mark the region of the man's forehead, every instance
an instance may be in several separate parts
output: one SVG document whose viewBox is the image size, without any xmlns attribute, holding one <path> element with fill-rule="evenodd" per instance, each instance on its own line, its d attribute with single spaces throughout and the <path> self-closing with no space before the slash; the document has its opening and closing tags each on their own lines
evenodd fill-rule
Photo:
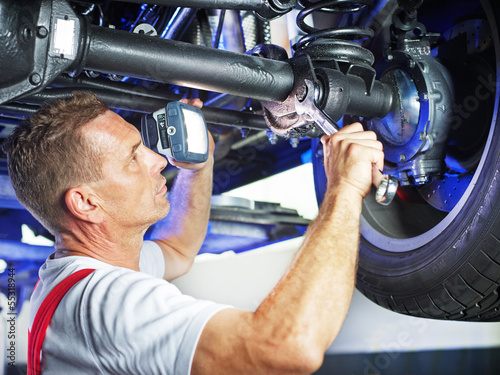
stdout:
<svg viewBox="0 0 500 375">
<path fill-rule="evenodd" d="M 136 128 L 114 112 L 108 110 L 87 124 L 82 130 L 88 139 L 98 145 L 107 149 L 109 146 L 111 149 L 105 151 L 111 151 L 121 144 L 126 143 L 127 139 L 134 140 L 141 135 Z"/>
</svg>

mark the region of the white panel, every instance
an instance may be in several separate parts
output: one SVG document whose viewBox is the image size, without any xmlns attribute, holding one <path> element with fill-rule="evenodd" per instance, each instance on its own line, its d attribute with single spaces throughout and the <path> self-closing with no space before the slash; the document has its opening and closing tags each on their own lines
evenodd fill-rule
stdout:
<svg viewBox="0 0 500 375">
<path fill-rule="evenodd" d="M 395 352 L 440 349 L 494 347 L 500 346 L 500 323 L 477 323 L 433 320 L 410 317 L 392 312 L 380 307 L 356 291 L 347 317 L 343 327 L 336 340 L 327 353 Z M 298 238 L 240 254 L 228 253 L 219 255 L 205 254 L 198 257 L 191 272 L 174 282 L 183 292 L 199 298 L 212 300 L 253 311 L 281 278 L 302 240 Z"/>
</svg>

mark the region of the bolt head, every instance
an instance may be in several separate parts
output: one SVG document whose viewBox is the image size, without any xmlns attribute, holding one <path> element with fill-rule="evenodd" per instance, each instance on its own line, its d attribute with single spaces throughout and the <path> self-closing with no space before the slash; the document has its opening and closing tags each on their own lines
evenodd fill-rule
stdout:
<svg viewBox="0 0 500 375">
<path fill-rule="evenodd" d="M 275 133 L 270 130 L 268 130 L 267 133 L 268 139 L 271 145 L 275 145 L 277 143 L 278 137 Z"/>
<path fill-rule="evenodd" d="M 47 37 L 48 35 L 48 31 L 46 27 L 42 26 L 38 26 L 37 29 L 37 36 L 42 39 Z"/>
<path fill-rule="evenodd" d="M 297 88 L 297 92 L 296 95 L 297 99 L 301 102 L 306 98 L 308 90 L 306 85 L 304 83 Z"/>
<path fill-rule="evenodd" d="M 41 84 L 42 80 L 41 76 L 37 73 L 32 73 L 29 78 L 29 81 L 32 85 L 37 86 Z"/>
</svg>

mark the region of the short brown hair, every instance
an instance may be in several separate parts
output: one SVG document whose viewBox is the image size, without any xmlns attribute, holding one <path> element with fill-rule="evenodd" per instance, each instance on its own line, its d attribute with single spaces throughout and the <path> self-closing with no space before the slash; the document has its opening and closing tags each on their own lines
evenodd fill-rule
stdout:
<svg viewBox="0 0 500 375">
<path fill-rule="evenodd" d="M 8 167 L 10 178 L 18 199 L 52 234 L 58 233 L 63 229 L 62 224 L 65 210 L 64 195 L 68 189 L 80 184 L 98 181 L 101 177 L 101 157 L 99 151 L 86 141 L 82 131 L 83 126 L 107 111 L 108 107 L 91 92 L 75 92 L 72 97 L 46 104 L 36 113 L 18 126 L 2 146 L 8 158 Z"/>
</svg>

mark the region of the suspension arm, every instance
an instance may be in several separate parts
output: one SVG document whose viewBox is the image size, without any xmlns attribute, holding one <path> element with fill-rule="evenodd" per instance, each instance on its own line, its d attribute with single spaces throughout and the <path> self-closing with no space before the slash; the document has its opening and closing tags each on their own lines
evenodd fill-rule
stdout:
<svg viewBox="0 0 500 375">
<path fill-rule="evenodd" d="M 84 37 L 78 69 L 86 69 L 106 73 L 111 73 L 201 89 L 225 93 L 262 100 L 284 100 L 292 90 L 294 79 L 292 68 L 288 63 L 199 46 L 182 42 L 126 32 L 92 25 Z"/>
<path fill-rule="evenodd" d="M 0 78 L 0 104 L 41 91 L 63 73 L 78 73 L 85 69 L 151 80 L 159 82 L 225 93 L 262 100 L 282 101 L 291 93 L 294 82 L 294 73 L 289 63 L 204 47 L 182 42 L 90 25 L 86 19 L 77 15 L 67 1 L 45 0 L 34 2 L 27 0 L 0 0 L 0 34 L 10 36 L 5 40 L 0 37 L 0 54 L 8 59 L 0 59 L 0 65 L 3 73 Z M 30 17 L 17 16 L 24 9 Z M 13 48 L 17 54 L 11 57 Z"/>
<path fill-rule="evenodd" d="M 122 0 L 125 2 L 141 4 L 145 3 L 148 4 L 165 6 L 170 7 L 174 6 L 191 8 L 206 9 L 221 9 L 248 10 L 253 11 L 262 18 L 267 19 L 272 19 L 286 13 L 294 8 L 297 4 L 297 0 L 174 0 L 176 1 L 168 0 Z"/>
</svg>

